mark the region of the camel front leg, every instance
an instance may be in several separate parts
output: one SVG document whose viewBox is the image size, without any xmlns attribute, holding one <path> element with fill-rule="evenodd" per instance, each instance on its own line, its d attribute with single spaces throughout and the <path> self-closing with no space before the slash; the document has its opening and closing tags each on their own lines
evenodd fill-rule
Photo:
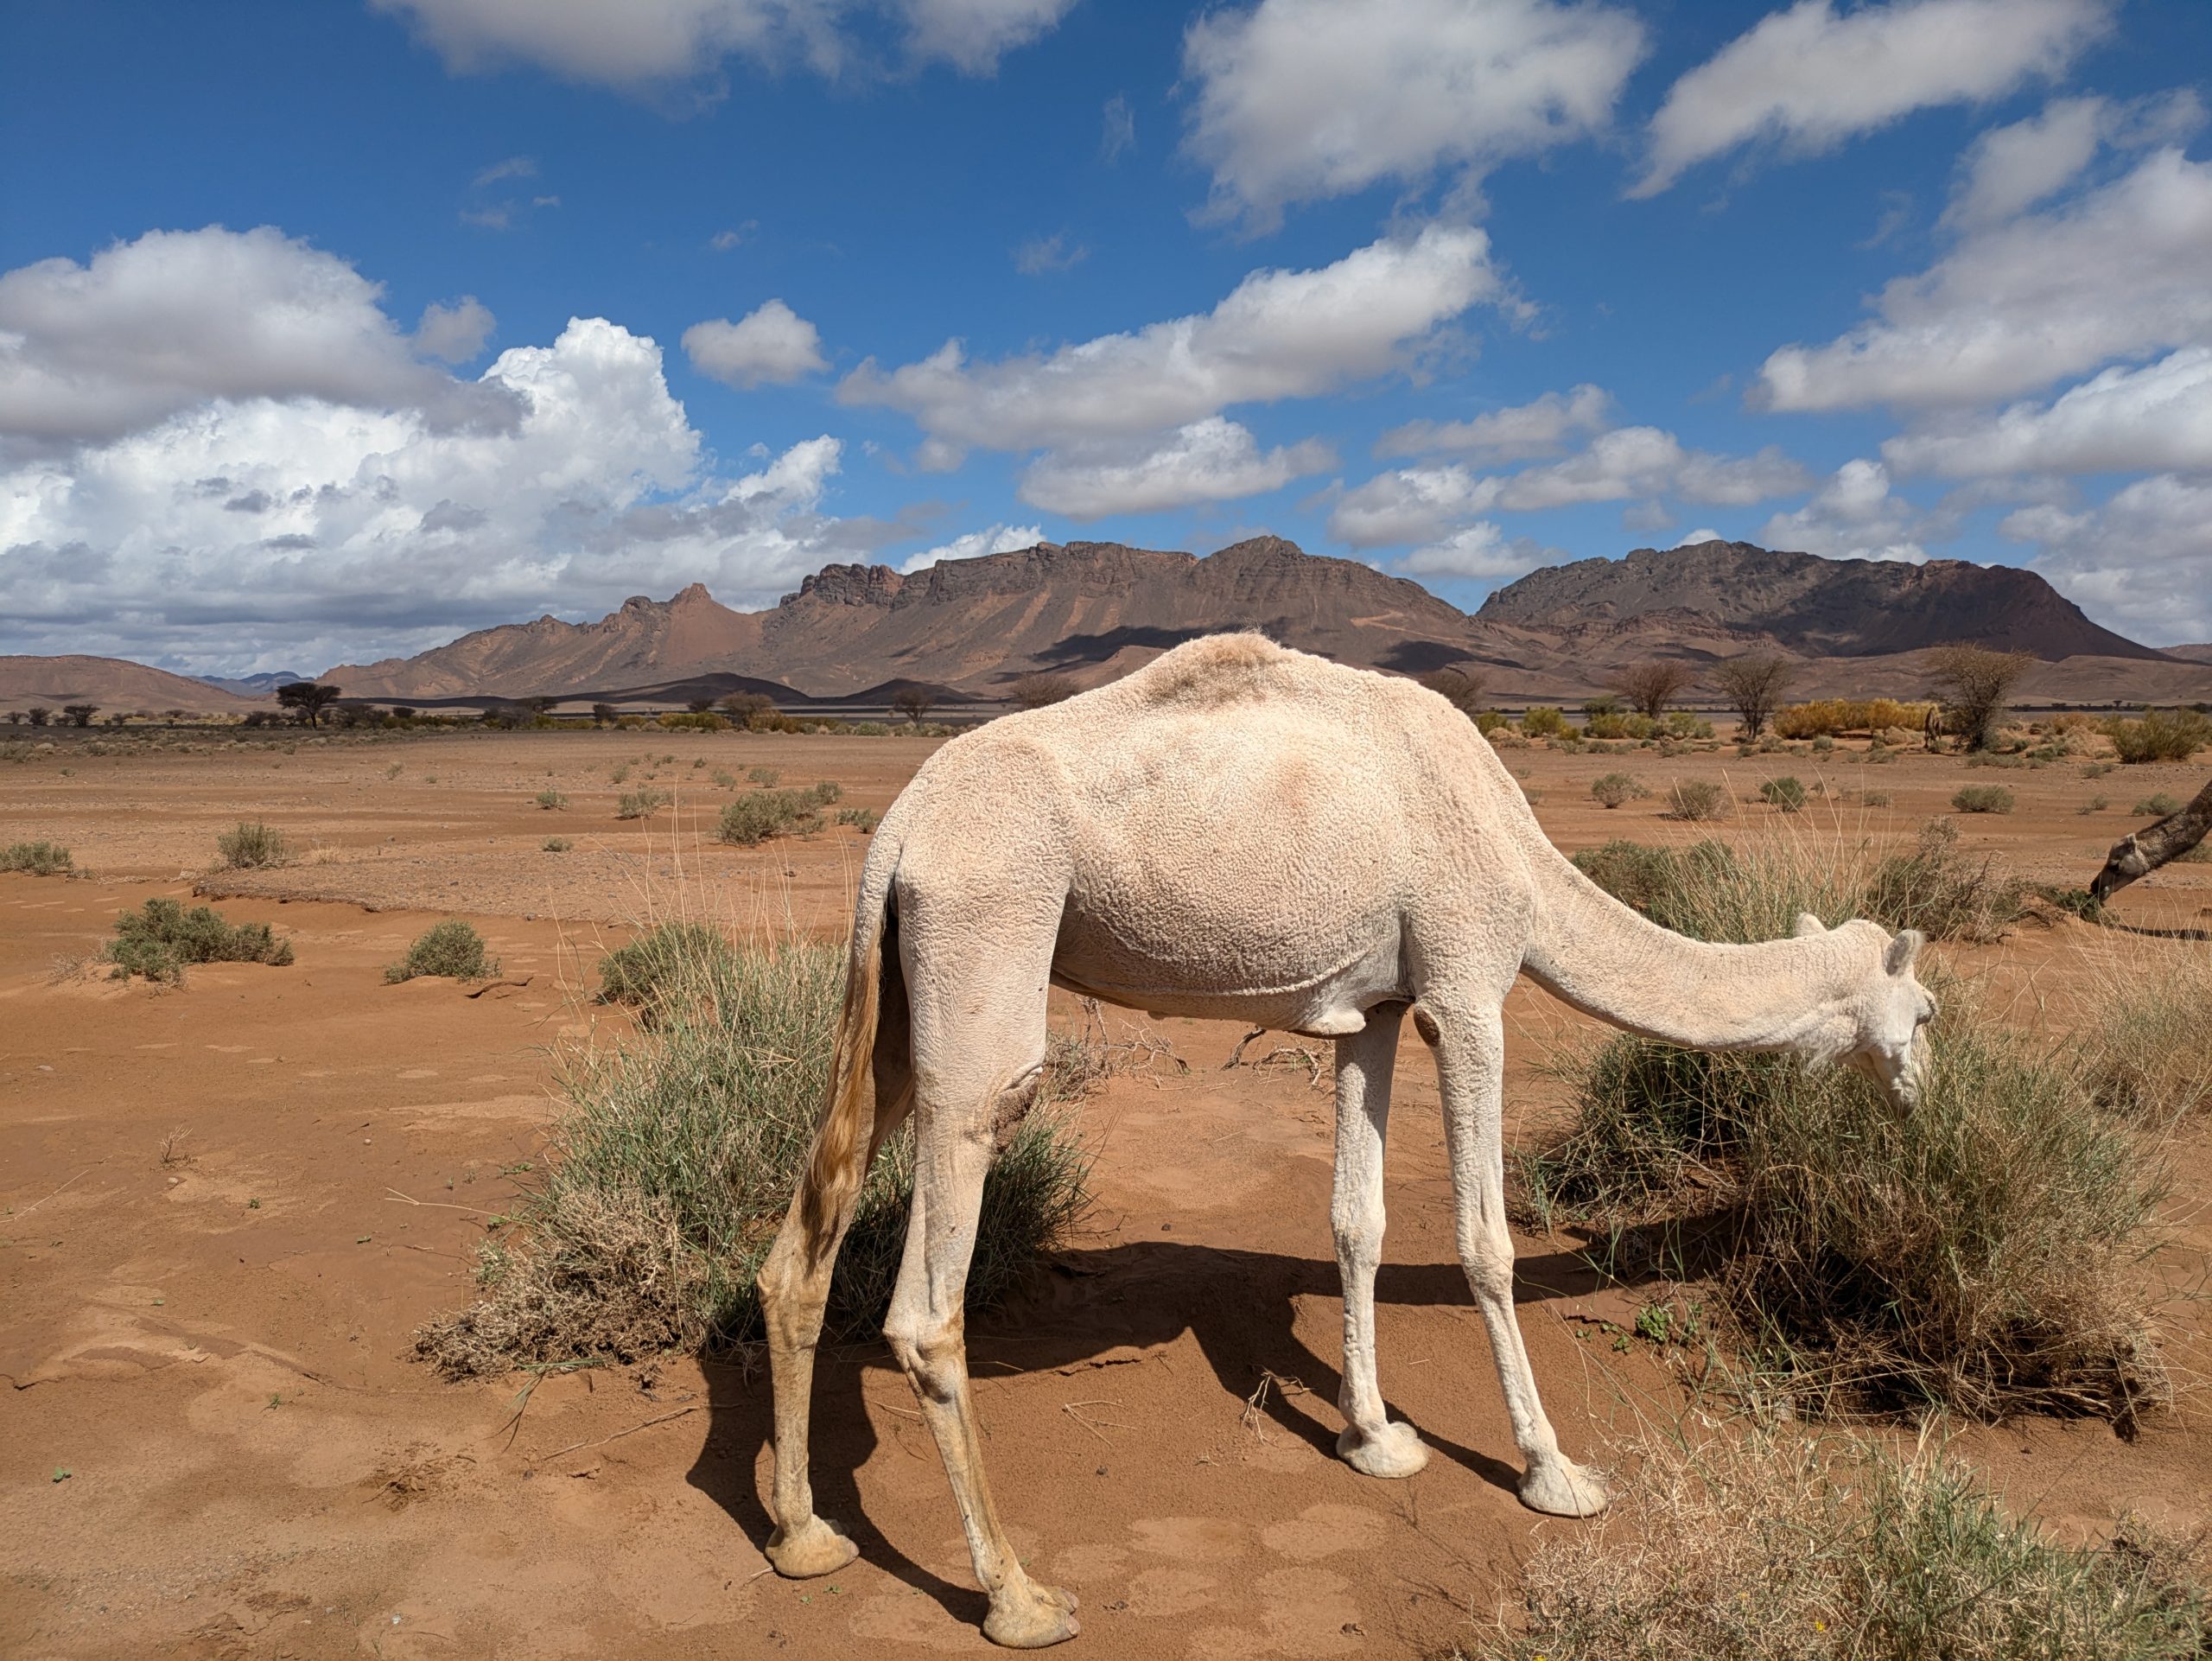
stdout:
<svg viewBox="0 0 2212 1661">
<path fill-rule="evenodd" d="M 1541 1404 L 1512 1298 L 1514 1250 L 1504 1212 L 1502 1139 L 1502 1092 L 1504 1058 L 1501 1010 L 1494 1002 L 1458 1009 L 1441 1009 L 1424 999 L 1439 1018 L 1436 1055 L 1453 1181 L 1459 1255 L 1491 1342 L 1514 1435 L 1527 1467 L 1519 1495 L 1530 1508 L 1556 1515 L 1579 1517 L 1594 1514 L 1608 1503 L 1602 1482 L 1563 1454 Z"/>
<path fill-rule="evenodd" d="M 923 1416 L 937 1441 L 949 1477 L 978 1581 L 990 1599 L 983 1633 L 994 1642 L 1011 1647 L 1038 1649 L 1074 1637 L 1078 1630 L 1072 1594 L 1031 1581 L 999 1519 L 987 1481 L 964 1352 L 964 1287 L 976 1239 L 983 1181 L 991 1155 L 991 1112 L 963 1116 L 952 1123 L 925 1101 L 918 1115 L 913 1209 L 902 1265 L 884 1332 L 912 1386 Z"/>
<path fill-rule="evenodd" d="M 1386 1224 L 1383 1166 L 1394 1065 L 1404 1006 L 1393 1003 L 1371 1010 L 1363 1031 L 1336 1041 L 1337 1140 L 1332 1218 L 1344 1303 L 1344 1363 L 1338 1404 L 1348 1422 L 1337 1441 L 1338 1454 L 1357 1471 L 1380 1478 L 1406 1478 L 1423 1468 L 1428 1457 L 1413 1425 L 1388 1421 L 1378 1383 L 1374 1312 L 1374 1287 Z"/>
</svg>

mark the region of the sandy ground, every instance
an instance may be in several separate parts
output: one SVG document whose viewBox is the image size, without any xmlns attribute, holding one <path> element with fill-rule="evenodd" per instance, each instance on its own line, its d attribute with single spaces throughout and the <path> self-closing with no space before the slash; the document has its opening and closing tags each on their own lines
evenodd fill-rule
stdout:
<svg viewBox="0 0 2212 1661">
<path fill-rule="evenodd" d="M 444 1385 L 410 1356 L 413 1327 L 468 1298 L 476 1245 L 543 1154 L 555 1047 L 589 1033 L 593 960 L 641 916 L 681 913 L 835 929 L 865 842 L 853 829 L 747 852 L 700 836 L 728 795 L 712 774 L 771 765 L 786 786 L 835 779 L 849 805 L 885 806 L 931 741 L 616 734 L 495 735 L 95 756 L 66 745 L 0 767 L 0 837 L 65 841 L 92 881 L 0 876 L 0 1651 L 12 1657 L 984 1654 L 976 1592 L 938 1461 L 880 1344 L 839 1352 L 817 1384 L 816 1473 L 823 1510 L 853 1529 L 862 1559 L 830 1580 L 789 1584 L 765 1572 L 766 1379 L 690 1361 L 478 1385 Z M 1190 1066 L 1117 1079 L 1084 1108 L 1101 1205 L 1059 1273 L 970 1339 L 994 1485 L 1033 1569 L 1083 1596 L 1082 1655 L 1444 1655 L 1490 1619 L 1516 1561 L 1548 1530 L 1513 1498 L 1513 1451 L 1486 1346 L 1454 1258 L 1433 1070 L 1409 1042 L 1389 1162 L 1391 1229 L 1379 1293 L 1383 1387 L 1436 1455 L 1410 1482 L 1373 1483 L 1333 1459 L 1339 1309 L 1327 1224 L 1330 1097 L 1297 1066 L 1221 1072 L 1236 1029 L 1179 1020 L 1154 1028 Z M 1653 786 L 1723 774 L 1739 795 L 1775 773 L 1824 773 L 1840 801 L 1803 816 L 1808 831 L 1908 831 L 1967 780 L 2011 786 L 2018 812 L 1959 820 L 1966 839 L 2044 881 L 2084 881 L 2143 796 L 2193 791 L 2196 768 L 1969 772 L 1942 758 L 1815 767 L 1816 757 L 1555 755 L 1508 753 L 1561 845 L 1696 835 L 1658 818 L 1659 796 L 1601 811 L 1588 780 L 1622 769 Z M 2021 1507 L 2086 1537 L 2133 1508 L 2172 1527 L 2212 1523 L 2212 1439 L 2188 1403 L 2129 1444 L 2100 1425 L 2032 1422 L 1964 1432 L 1958 1445 Z M 1538 1378 L 1569 1451 L 1599 1461 L 1642 1422 L 1674 1422 L 1686 1396 L 1641 1345 L 1618 1355 L 1599 1325 L 1629 1314 L 1631 1294 L 1597 1289 L 1573 1237 L 1521 1238 L 1521 1313 Z M 296 943 L 295 967 L 206 966 L 177 994 L 54 975 L 150 894 L 191 894 L 223 827 L 265 818 L 308 850 L 298 865 L 223 878 L 227 916 L 268 920 Z M 2204 946 L 2058 924 L 1951 957 L 2041 1019 L 2063 1020 L 2115 949 L 2139 966 Z M 381 967 L 444 914 L 474 920 L 505 963 L 500 985 L 381 984 Z M 2206 1274 L 2209 1130 L 2176 1142 L 2177 1243 L 2155 1272 L 2185 1288 Z M 1509 1008 L 1514 1135 L 1552 1105 L 1535 1064 L 1571 1018 L 1525 987 Z M 2212 866 L 2183 866 L 2129 894 L 2125 914 L 2143 926 L 2201 927 L 2212 917 Z M 676 812 L 619 824 L 610 768 L 626 760 L 628 781 L 677 788 Z M 2177 1305 L 2171 1347 L 2188 1374 L 2208 1359 L 2202 1305 Z"/>
</svg>

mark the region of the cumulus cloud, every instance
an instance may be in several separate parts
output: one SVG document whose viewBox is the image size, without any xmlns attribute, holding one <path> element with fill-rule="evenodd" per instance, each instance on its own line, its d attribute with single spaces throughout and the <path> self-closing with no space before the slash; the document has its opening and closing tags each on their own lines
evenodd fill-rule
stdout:
<svg viewBox="0 0 2212 1661">
<path fill-rule="evenodd" d="M 1804 507 L 1769 519 L 1758 538 L 1766 546 L 1830 557 L 1922 562 L 1928 557 L 1919 538 L 1949 534 L 1945 522 L 1891 493 L 1888 472 L 1880 462 L 1863 458 L 1852 460 L 1838 470 Z"/>
<path fill-rule="evenodd" d="M 1876 301 L 1877 317 L 1822 347 L 1788 346 L 1770 354 L 1760 371 L 1759 400 L 1778 410 L 1826 410 L 1885 404 L 1904 408 L 1970 405 L 2027 392 L 2107 362 L 2212 339 L 2212 169 L 2171 147 L 2153 150 L 2125 175 L 2058 206 L 1969 232 L 1930 270 L 1890 282 Z"/>
<path fill-rule="evenodd" d="M 1444 540 L 1457 522 L 1496 508 L 1504 481 L 1501 476 L 1479 474 L 1462 464 L 1416 466 L 1379 474 L 1338 498 L 1330 512 L 1330 534 L 1358 548 L 1386 546 Z"/>
<path fill-rule="evenodd" d="M 1351 194 L 1387 178 L 1419 185 L 1441 169 L 1459 169 L 1472 182 L 1498 162 L 1588 135 L 1605 126 L 1624 81 L 1644 52 L 1643 28 L 1625 8 L 1538 0 L 1392 0 L 1352 7 L 1331 0 L 1262 0 L 1250 10 L 1208 11 L 1191 25 L 1185 40 L 1184 73 L 1198 86 L 1185 148 L 1212 173 L 1211 213 L 1266 230 L 1294 203 Z"/>
<path fill-rule="evenodd" d="M 497 323 L 493 314 L 473 295 L 465 295 L 451 307 L 435 302 L 425 308 L 412 340 L 418 353 L 450 363 L 462 363 L 480 355 Z"/>
<path fill-rule="evenodd" d="M 657 345 L 603 320 L 575 319 L 551 345 L 517 347 L 499 354 L 475 386 L 516 412 L 506 426 L 442 427 L 403 400 L 374 406 L 302 396 L 210 398 L 120 436 L 35 455 L 0 472 L 0 589 L 9 594 L 4 650 L 109 652 L 209 668 L 257 656 L 305 666 L 421 647 L 540 608 L 591 616 L 639 590 L 664 592 L 702 578 L 728 601 L 763 603 L 828 559 L 855 557 L 899 533 L 895 527 L 826 515 L 823 501 L 841 462 L 841 445 L 828 435 L 796 445 L 734 479 L 719 475 L 665 382 Z"/>
<path fill-rule="evenodd" d="M 1063 16 L 1073 0 L 879 0 L 870 8 L 845 0 L 632 0 L 618 7 L 586 0 L 371 0 L 374 9 L 401 16 L 454 73 L 479 72 L 513 62 L 531 64 L 571 80 L 632 90 L 707 76 L 728 56 L 744 56 L 772 68 L 797 61 L 832 77 L 848 67 L 859 50 L 849 27 L 854 12 L 871 9 L 886 14 L 900 28 L 908 57 L 917 63 L 943 61 L 969 74 L 989 74 L 1005 54 L 1042 36 Z"/>
<path fill-rule="evenodd" d="M 1417 549 L 1397 562 L 1396 570 L 1414 576 L 1453 576 L 1473 579 L 1492 579 L 1517 576 L 1545 562 L 1542 550 L 1529 538 L 1508 538 L 1493 521 L 1479 520 L 1459 529 L 1433 544 Z"/>
<path fill-rule="evenodd" d="M 1013 451 L 1153 434 L 1203 421 L 1232 404 L 1319 396 L 1405 366 L 1439 327 L 1478 302 L 1501 299 L 1504 284 L 1491 264 L 1488 238 L 1478 228 L 1430 226 L 1414 237 L 1380 239 L 1319 270 L 1255 270 L 1212 310 L 1057 349 L 971 365 L 957 339 L 925 360 L 884 372 L 871 359 L 842 382 L 838 397 L 848 404 L 887 406 L 911 415 L 931 441 L 931 456 L 944 462 L 968 447 Z"/>
<path fill-rule="evenodd" d="M 267 226 L 240 233 L 216 226 L 192 232 L 156 232 L 108 247 L 83 264 L 51 258 L 0 275 L 0 440 L 60 442 L 109 440 L 211 398 L 311 398 L 347 406 L 413 405 L 441 421 L 507 419 L 512 406 L 487 390 L 467 389 L 416 358 L 414 346 L 380 307 L 381 289 L 340 259 Z"/>
<path fill-rule="evenodd" d="M 2102 620 L 2139 639 L 2158 645 L 2212 640 L 2212 479 L 2158 474 L 2126 485 L 2100 506 L 2076 512 L 2048 503 L 2018 508 L 1999 523 L 2000 535 L 2039 549 L 2031 563 L 2070 598 Z"/>
<path fill-rule="evenodd" d="M 944 561 L 965 559 L 1035 547 L 1046 540 L 1040 525 L 1020 526 L 995 524 L 987 529 L 967 533 L 906 557 L 899 568 L 904 574 L 911 575 Z"/>
<path fill-rule="evenodd" d="M 787 385 L 828 368 L 816 325 L 799 317 L 781 298 L 772 298 L 734 324 L 721 318 L 697 323 L 685 331 L 680 342 L 693 367 L 709 377 L 742 390 L 765 384 Z"/>
<path fill-rule="evenodd" d="M 1611 398 L 1601 388 L 1585 383 L 1566 393 L 1547 392 L 1530 403 L 1487 412 L 1465 421 L 1447 423 L 1417 420 L 1384 432 L 1374 449 L 1378 458 L 1435 453 L 1460 454 L 1495 465 L 1557 455 L 1571 435 L 1601 431 L 1611 412 Z"/>
<path fill-rule="evenodd" d="M 1831 0 L 1803 0 L 1767 17 L 1675 82 L 1649 126 L 1649 157 L 1630 195 L 1650 196 L 1669 188 L 1689 167 L 1756 141 L 1770 141 L 1796 154 L 1816 153 L 1925 107 L 1994 99 L 2037 78 L 2056 76 L 2111 26 L 2112 0 L 1895 0 L 1839 14 Z"/>
<path fill-rule="evenodd" d="M 2177 143 L 2202 126 L 2206 112 L 2194 91 L 2186 90 L 2118 104 L 2095 96 L 2055 100 L 2037 116 L 1981 133 L 1961 158 L 1951 201 L 1943 219 L 1946 226 L 1974 228 L 2005 220 L 2059 192 L 2084 173 L 2103 145 L 2130 149 Z"/>
<path fill-rule="evenodd" d="M 1882 445 L 1885 460 L 1899 470 L 1967 478 L 2037 472 L 2068 474 L 2212 468 L 2212 347 L 2186 347 L 2141 368 L 2113 367 L 2074 387 L 2049 404 L 2019 402 L 1999 412 L 1949 422 L 1892 437 Z"/>
<path fill-rule="evenodd" d="M 1237 422 L 1211 416 L 1151 440 L 1098 440 L 1048 454 L 1027 468 L 1019 482 L 1019 494 L 1033 506 L 1083 520 L 1117 512 L 1147 512 L 1243 498 L 1279 488 L 1294 479 L 1332 467 L 1336 458 L 1325 445 L 1313 440 L 1262 452 L 1250 431 Z"/>
</svg>

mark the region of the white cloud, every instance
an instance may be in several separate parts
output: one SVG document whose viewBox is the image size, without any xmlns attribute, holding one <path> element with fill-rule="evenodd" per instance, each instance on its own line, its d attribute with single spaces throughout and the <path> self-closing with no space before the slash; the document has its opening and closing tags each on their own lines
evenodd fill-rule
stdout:
<svg viewBox="0 0 2212 1661">
<path fill-rule="evenodd" d="M 1185 147 L 1212 175 L 1211 212 L 1268 229 L 1290 204 L 1352 193 L 1387 178 L 1419 185 L 1440 168 L 1464 169 L 1471 185 L 1493 165 L 1602 130 L 1644 46 L 1643 28 L 1628 10 L 1594 3 L 1564 5 L 1545 0 L 1398 0 L 1353 6 L 1336 0 L 1262 0 L 1249 10 L 1206 12 L 1191 25 L 1185 40 L 1184 73 L 1198 86 Z"/>
<path fill-rule="evenodd" d="M 1484 474 L 1461 464 L 1416 466 L 1379 475 L 1338 499 L 1330 519 L 1331 533 L 1358 547 L 1437 539 L 1458 519 L 1497 510 L 1526 512 L 1597 502 L 1669 496 L 1701 503 L 1740 506 L 1802 491 L 1813 482 L 1801 465 L 1772 446 L 1745 458 L 1686 449 L 1670 431 L 1641 425 L 1602 432 L 1576 455 L 1509 474 Z"/>
<path fill-rule="evenodd" d="M 1116 162 L 1122 155 L 1135 148 L 1136 142 L 1135 124 L 1133 108 L 1125 95 L 1116 94 L 1106 100 L 1102 111 L 1101 158 L 1109 164 Z"/>
<path fill-rule="evenodd" d="M 1675 545 L 1678 547 L 1692 546 L 1709 542 L 1716 542 L 1726 540 L 1719 532 L 1710 528 L 1702 527 L 1689 531 L 1678 539 Z"/>
<path fill-rule="evenodd" d="M 375 9 L 404 17 L 454 73 L 480 72 L 511 62 L 530 63 L 575 80 L 636 90 L 707 76 L 728 56 L 742 55 L 772 68 L 798 61 L 825 75 L 839 75 L 861 52 L 850 25 L 855 13 L 870 10 L 886 12 L 899 25 L 906 54 L 914 62 L 944 61 L 964 73 L 990 74 L 1004 54 L 1036 40 L 1055 25 L 1073 0 L 876 0 L 873 7 L 842 0 L 632 0 L 615 7 L 599 0 L 371 0 Z"/>
<path fill-rule="evenodd" d="M 1518 576 L 1543 562 L 1542 552 L 1529 538 L 1507 539 L 1495 522 L 1479 520 L 1462 527 L 1434 543 L 1417 549 L 1396 563 L 1396 570 L 1414 576 L 1454 576 L 1474 579 L 1491 579 Z"/>
<path fill-rule="evenodd" d="M 2212 339 L 2212 164 L 2190 162 L 2178 149 L 2154 150 L 2128 174 L 2067 204 L 1970 232 L 1935 267 L 1886 284 L 1875 305 L 1879 316 L 1822 347 L 1788 346 L 1770 354 L 1761 370 L 1759 393 L 1768 407 L 1786 410 L 1826 410 L 1882 404 L 1907 407 L 1971 404 L 2021 394 L 2107 362 Z"/>
<path fill-rule="evenodd" d="M 1883 444 L 1884 458 L 1901 472 L 1927 472 L 1951 477 L 1980 477 L 2030 472 L 2082 473 L 2212 468 L 2212 347 L 2192 346 L 2140 368 L 2110 367 L 2046 405 L 2020 402 L 1994 415 L 1981 415 L 1891 437 Z"/>
<path fill-rule="evenodd" d="M 1014 267 L 1022 275 L 1039 276 L 1068 271 L 1089 257 L 1090 250 L 1086 245 L 1071 245 L 1065 232 L 1027 239 L 1014 252 Z"/>
<path fill-rule="evenodd" d="M 1570 435 L 1601 431 L 1611 410 L 1611 398 L 1600 388 L 1585 383 L 1563 394 L 1549 391 L 1528 404 L 1486 412 L 1465 421 L 1448 423 L 1417 420 L 1384 432 L 1374 450 L 1382 458 L 1435 452 L 1461 454 L 1493 465 L 1556 455 Z"/>
<path fill-rule="evenodd" d="M 1928 557 L 1917 538 L 1936 533 L 1940 520 L 1891 493 L 1888 474 L 1880 462 L 1855 458 L 1840 468 L 1802 509 L 1770 518 L 1758 538 L 1764 546 L 1830 557 L 1921 562 Z"/>
<path fill-rule="evenodd" d="M 507 418 L 512 405 L 464 387 L 416 358 L 408 339 L 378 305 L 382 289 L 341 260 L 267 226 L 241 233 L 213 226 L 194 232 L 155 232 L 101 251 L 85 266 L 66 258 L 46 259 L 0 275 L 0 438 L 57 442 L 109 440 L 211 398 L 313 398 L 343 405 L 414 404 L 441 420 Z"/>
<path fill-rule="evenodd" d="M 1318 396 L 1405 366 L 1437 328 L 1480 302 L 1499 300 L 1504 287 L 1490 263 L 1488 238 L 1478 229 L 1432 225 L 1410 239 L 1384 239 L 1318 270 L 1255 270 L 1212 310 L 1032 355 L 970 365 L 957 339 L 927 359 L 884 372 L 870 360 L 842 383 L 838 397 L 848 404 L 887 406 L 908 413 L 935 443 L 931 454 L 943 461 L 969 447 L 1010 451 L 1150 434 L 1204 420 L 1231 404 Z"/>
<path fill-rule="evenodd" d="M 1754 141 L 1770 140 L 1797 154 L 1816 153 L 1925 107 L 1998 99 L 2033 78 L 2056 76 L 2110 26 L 2111 0 L 1894 0 L 1838 14 L 1830 0 L 1803 0 L 1767 17 L 1675 82 L 1650 125 L 1650 151 L 1644 173 L 1630 194 L 1646 197 L 1667 189 L 1690 167 Z"/>
<path fill-rule="evenodd" d="M 734 324 L 721 318 L 696 324 L 684 332 L 680 343 L 695 370 L 738 389 L 749 389 L 763 384 L 787 385 L 828 368 L 816 325 L 798 316 L 781 298 L 772 298 Z"/>
<path fill-rule="evenodd" d="M 995 523 L 986 530 L 965 533 L 945 544 L 930 548 L 907 557 L 899 568 L 903 574 L 911 575 L 946 560 L 960 560 L 1035 547 L 1046 540 L 1040 525 L 1015 526 Z"/>
<path fill-rule="evenodd" d="M 1980 133 L 1961 159 L 1953 198 L 1943 219 L 1947 226 L 1977 228 L 2009 219 L 2063 189 L 2088 169 L 2101 145 L 2131 148 L 2177 143 L 2202 126 L 2206 113 L 2195 92 L 2187 90 L 2119 104 L 2094 96 L 2055 100 L 2037 116 Z"/>
<path fill-rule="evenodd" d="M 2157 474 L 2128 485 L 2100 506 L 2077 512 L 2044 503 L 2018 509 L 1999 523 L 2000 535 L 2040 548 L 2031 564 L 2063 592 L 2105 622 L 2138 639 L 2166 645 L 2212 639 L 2212 479 Z"/>
<path fill-rule="evenodd" d="M 435 302 L 425 308 L 412 340 L 416 351 L 449 363 L 463 363 L 480 354 L 497 324 L 493 314 L 473 295 L 465 295 L 451 307 Z"/>
<path fill-rule="evenodd" d="M 1024 470 L 1018 488 L 1023 501 L 1082 520 L 1117 512 L 1147 512 L 1246 497 L 1279 488 L 1293 479 L 1332 467 L 1335 458 L 1326 446 L 1315 440 L 1262 452 L 1249 429 L 1222 417 L 1209 417 L 1152 439 L 1095 441 L 1046 455 Z"/>
<path fill-rule="evenodd" d="M 533 178 L 537 175 L 538 169 L 535 161 L 529 156 L 516 156 L 487 166 L 474 176 L 473 184 L 480 188 L 505 180 Z"/>
</svg>

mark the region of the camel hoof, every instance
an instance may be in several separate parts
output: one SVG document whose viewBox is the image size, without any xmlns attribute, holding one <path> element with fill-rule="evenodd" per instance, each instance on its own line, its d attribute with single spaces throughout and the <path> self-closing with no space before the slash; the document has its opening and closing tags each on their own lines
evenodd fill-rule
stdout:
<svg viewBox="0 0 2212 1661">
<path fill-rule="evenodd" d="M 779 1575 L 787 1578 L 811 1578 L 835 1572 L 853 1562 L 858 1554 L 857 1545 L 830 1520 L 811 1516 L 793 1534 L 777 1528 L 766 1548 L 766 1555 Z"/>
<path fill-rule="evenodd" d="M 982 1628 L 986 1637 L 1001 1646 L 1021 1649 L 1044 1648 L 1074 1638 L 1080 1629 L 1074 1613 L 1077 1603 L 1074 1594 L 1061 1588 L 1029 1583 L 1018 1593 L 1009 1588 L 994 1599 Z"/>
<path fill-rule="evenodd" d="M 1594 1473 L 1561 1455 L 1548 1464 L 1531 1468 L 1519 1488 L 1522 1502 L 1535 1511 L 1557 1516 L 1584 1518 L 1603 1511 L 1610 1502 L 1605 1486 Z"/>
<path fill-rule="evenodd" d="M 1362 1474 L 1381 1479 L 1408 1479 L 1426 1467 L 1429 1454 L 1414 1427 L 1406 1422 L 1393 1422 L 1370 1435 L 1350 1426 L 1338 1436 L 1336 1448 L 1340 1457 Z"/>
</svg>

